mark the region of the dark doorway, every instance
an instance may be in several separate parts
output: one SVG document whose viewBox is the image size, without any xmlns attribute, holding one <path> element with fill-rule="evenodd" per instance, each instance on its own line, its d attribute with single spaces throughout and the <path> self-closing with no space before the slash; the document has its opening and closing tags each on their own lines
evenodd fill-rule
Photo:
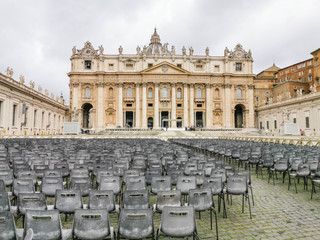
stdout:
<svg viewBox="0 0 320 240">
<path fill-rule="evenodd" d="M 133 119 L 134 119 L 133 115 L 134 115 L 132 111 L 127 111 L 125 114 L 125 121 L 126 125 L 124 126 L 131 128 L 133 127 Z"/>
<path fill-rule="evenodd" d="M 176 119 L 180 121 L 177 121 L 177 128 L 182 128 L 182 119 L 183 118 L 179 117 Z"/>
<path fill-rule="evenodd" d="M 235 108 L 235 117 L 234 115 L 235 123 L 235 128 L 242 128 L 244 127 L 243 120 L 243 115 L 244 107 L 241 105 L 236 105 Z"/>
<path fill-rule="evenodd" d="M 83 128 L 92 128 L 93 126 L 93 120 L 92 111 L 93 107 L 90 103 L 86 103 L 82 106 L 83 116 Z"/>
<path fill-rule="evenodd" d="M 148 128 L 153 128 L 153 119 L 154 118 L 150 117 L 148 119 Z"/>
<path fill-rule="evenodd" d="M 169 128 L 169 122 L 167 121 L 162 121 L 164 120 L 168 120 L 169 118 L 169 112 L 167 111 L 162 111 L 161 114 L 161 127 L 167 128 L 168 126 Z"/>
<path fill-rule="evenodd" d="M 203 112 L 196 112 L 196 127 L 203 127 Z"/>
</svg>

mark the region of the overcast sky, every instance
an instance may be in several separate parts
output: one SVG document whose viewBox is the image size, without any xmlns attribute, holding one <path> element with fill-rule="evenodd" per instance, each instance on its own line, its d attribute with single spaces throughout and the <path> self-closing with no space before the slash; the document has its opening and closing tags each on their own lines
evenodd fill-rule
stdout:
<svg viewBox="0 0 320 240">
<path fill-rule="evenodd" d="M 310 52 L 320 47 L 320 0 L 180 0 L 129 0 L 125 1 L 117 0 L 112 1 L 102 0 L 0 0 L 0 72 L 4 74 L 7 67 L 12 67 L 14 71 L 14 79 L 18 80 L 20 74 L 24 74 L 28 87 L 30 80 L 34 81 L 38 90 L 38 84 L 58 96 L 62 92 L 69 103 L 68 73 L 70 69 L 70 58 L 73 46 L 80 50 L 86 41 L 90 41 L 96 49 L 102 44 L 105 48 L 104 53 L 118 53 L 118 46 L 123 45 L 124 53 L 135 53 L 136 46 L 148 45 L 154 28 L 156 26 L 162 43 L 169 43 L 169 50 L 173 44 L 176 48 L 177 54 L 181 54 L 181 46 L 193 47 L 195 54 L 204 54 L 206 46 L 210 48 L 210 55 L 222 56 L 225 48 L 233 49 L 237 43 L 241 43 L 246 51 L 251 49 L 254 60 L 254 73 L 256 74 L 274 63 L 281 68 L 311 58 Z"/>
</svg>

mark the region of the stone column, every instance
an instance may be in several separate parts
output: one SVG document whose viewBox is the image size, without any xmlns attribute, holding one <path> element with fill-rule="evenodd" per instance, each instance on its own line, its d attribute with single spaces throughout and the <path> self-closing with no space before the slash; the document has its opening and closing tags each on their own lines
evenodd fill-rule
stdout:
<svg viewBox="0 0 320 240">
<path fill-rule="evenodd" d="M 159 128 L 159 83 L 155 83 L 154 92 L 154 127 L 155 129 Z"/>
<path fill-rule="evenodd" d="M 171 104 L 172 102 L 171 110 L 172 114 L 171 115 L 171 119 L 176 119 L 176 84 L 174 83 L 171 84 L 172 95 Z M 171 123 L 171 127 L 173 128 L 177 128 L 176 121 L 172 121 Z"/>
<path fill-rule="evenodd" d="M 147 128 L 147 98 L 146 83 L 143 83 L 142 92 L 142 126 L 143 128 Z"/>
<path fill-rule="evenodd" d="M 96 83 L 98 95 L 97 102 L 97 129 L 103 129 L 104 127 L 104 120 L 103 122 L 104 114 L 104 89 L 105 83 L 101 82 L 97 82 L 99 83 Z"/>
<path fill-rule="evenodd" d="M 120 83 L 117 85 L 118 89 L 118 107 L 117 116 L 118 114 L 117 121 L 117 126 L 119 126 L 123 127 L 123 95 L 122 97 L 123 93 L 123 85 L 124 84 Z"/>
<path fill-rule="evenodd" d="M 190 123 L 191 127 L 193 125 L 195 125 L 194 120 L 194 84 L 190 84 Z"/>
<path fill-rule="evenodd" d="M 231 114 L 233 111 L 233 109 L 231 109 L 231 89 L 232 85 L 228 83 L 224 84 L 224 99 L 225 107 L 224 112 L 225 110 L 225 115 L 226 119 L 225 120 L 226 128 L 231 128 L 232 126 L 232 118 Z"/>
<path fill-rule="evenodd" d="M 210 84 L 206 84 L 206 126 L 207 128 L 212 126 L 211 119 L 212 121 L 212 104 L 211 93 L 211 89 L 212 85 Z"/>
<path fill-rule="evenodd" d="M 73 84 L 72 82 L 72 105 L 73 109 L 71 109 L 71 113 L 73 111 L 77 111 L 79 107 L 78 108 L 78 103 L 79 99 L 78 101 L 79 95 L 78 97 L 79 88 L 79 84 L 78 82 L 74 82 Z M 78 117 L 78 121 L 79 123 L 79 119 Z"/>
<path fill-rule="evenodd" d="M 136 101 L 135 99 L 136 107 L 136 122 L 135 126 L 138 127 L 142 126 L 141 125 L 140 120 L 140 83 L 136 83 L 136 89 L 135 87 L 136 93 Z"/>
<path fill-rule="evenodd" d="M 183 91 L 184 97 L 184 116 L 183 114 L 184 122 L 184 127 L 189 126 L 188 117 L 188 84 L 185 83 L 184 86 L 184 93 Z"/>
<path fill-rule="evenodd" d="M 253 84 L 249 84 L 248 87 L 248 101 L 249 111 L 248 115 L 247 128 L 254 128 L 254 97 L 254 88 L 255 88 Z"/>
</svg>

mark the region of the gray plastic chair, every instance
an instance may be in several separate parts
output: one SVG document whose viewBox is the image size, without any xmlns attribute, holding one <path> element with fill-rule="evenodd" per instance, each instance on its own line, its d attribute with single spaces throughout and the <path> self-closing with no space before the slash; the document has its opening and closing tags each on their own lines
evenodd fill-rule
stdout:
<svg viewBox="0 0 320 240">
<path fill-rule="evenodd" d="M 3 240 L 16 240 L 17 238 L 16 231 L 16 227 L 13 215 L 10 211 L 0 211 L 0 239 Z"/>
<path fill-rule="evenodd" d="M 7 191 L 3 190 L 1 190 L 0 193 L 0 212 L 3 211 L 10 211 L 10 202 L 9 197 Z"/>
<path fill-rule="evenodd" d="M 34 235 L 32 239 L 35 240 L 58 240 L 62 239 L 62 230 L 59 212 L 58 210 L 27 210 L 26 213 L 24 227 L 24 235 L 25 237 L 30 228 L 31 229 L 33 230 Z"/>
<path fill-rule="evenodd" d="M 91 178 L 89 177 L 71 177 L 70 185 L 70 189 L 76 189 L 81 191 L 81 196 L 84 197 L 88 196 L 89 194 L 89 192 L 92 188 L 91 182 Z"/>
<path fill-rule="evenodd" d="M 209 210 L 210 212 L 210 221 L 211 231 L 212 229 L 212 213 L 216 214 L 215 215 L 216 227 L 216 236 L 218 240 L 218 231 L 217 214 L 213 206 L 213 204 L 212 191 L 210 187 L 207 188 L 196 189 L 192 189 L 189 191 L 188 204 L 189 206 L 193 206 L 195 211 L 200 213 L 199 214 L 199 219 L 201 219 L 201 212 L 204 211 Z"/>
<path fill-rule="evenodd" d="M 113 234 L 110 227 L 110 221 L 107 209 L 77 209 L 74 214 L 73 227 L 73 239 L 97 240 L 102 239 L 106 239 L 106 237 L 111 237 Z"/>
<path fill-rule="evenodd" d="M 60 213 L 64 213 L 65 215 L 65 221 L 67 221 L 67 216 L 68 214 L 72 214 L 77 209 L 81 209 L 83 206 L 81 194 L 80 190 L 72 189 L 66 189 L 62 190 L 58 190 L 56 191 L 55 200 L 55 209 L 58 209 Z"/>
<path fill-rule="evenodd" d="M 9 169 L 7 170 L 0 170 L 0 180 L 3 180 L 7 188 L 8 186 L 12 187 L 14 178 L 13 173 L 13 171 Z"/>
<path fill-rule="evenodd" d="M 112 190 L 90 190 L 89 195 L 88 201 L 88 205 L 89 209 L 107 209 L 109 213 L 110 213 L 116 210 L 115 203 L 115 198 L 114 194 Z"/>
<path fill-rule="evenodd" d="M 182 195 L 180 190 L 171 190 L 169 191 L 165 191 L 159 192 L 157 193 L 157 197 L 155 209 L 158 212 L 162 212 L 162 211 L 165 206 L 169 206 L 178 207 L 182 205 Z"/>
<path fill-rule="evenodd" d="M 154 230 L 153 217 L 153 213 L 152 209 L 122 209 L 120 213 L 118 226 L 118 230 L 117 239 L 144 239 L 149 238 L 154 239 Z"/>
<path fill-rule="evenodd" d="M 154 176 L 153 178 L 152 176 L 151 187 L 151 193 L 156 194 L 161 191 L 170 191 L 171 189 L 171 177 L 169 176 Z"/>
<path fill-rule="evenodd" d="M 123 194 L 123 200 L 122 205 L 123 203 L 123 208 L 134 209 L 144 209 L 149 208 L 149 194 L 148 190 L 126 190 Z"/>
<path fill-rule="evenodd" d="M 56 190 L 62 190 L 63 188 L 63 181 L 61 177 L 43 177 L 41 185 L 41 192 L 45 194 L 46 197 L 54 197 L 56 193 Z"/>
<path fill-rule="evenodd" d="M 163 209 L 161 217 L 161 221 L 159 229 L 157 230 L 157 234 L 156 239 L 163 235 L 174 238 L 179 238 L 192 237 L 198 239 L 195 217 L 194 207 L 190 206 L 177 207 L 173 207 L 165 206 Z"/>
<path fill-rule="evenodd" d="M 128 176 L 126 179 L 125 186 L 125 190 L 144 190 L 146 189 L 146 185 L 145 176 Z"/>
<path fill-rule="evenodd" d="M 229 177 L 228 176 L 226 192 L 229 195 L 242 195 L 242 214 L 244 211 L 244 201 L 245 197 L 248 202 L 250 217 L 250 219 L 252 219 L 251 212 L 250 199 L 248 193 L 248 187 L 247 176 L 240 175 L 234 175 Z"/>
<path fill-rule="evenodd" d="M 196 189 L 197 187 L 196 181 L 196 177 L 194 176 L 179 176 L 177 180 L 177 182 L 176 189 L 181 191 L 182 195 L 187 196 L 189 192 L 190 189 Z"/>
</svg>

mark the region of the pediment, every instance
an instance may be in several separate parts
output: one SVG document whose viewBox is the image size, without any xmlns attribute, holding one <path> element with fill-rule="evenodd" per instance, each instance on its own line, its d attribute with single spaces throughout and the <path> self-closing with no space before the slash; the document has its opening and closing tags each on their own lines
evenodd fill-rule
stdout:
<svg viewBox="0 0 320 240">
<path fill-rule="evenodd" d="M 154 74 L 188 74 L 190 73 L 186 70 L 182 68 L 176 66 L 170 63 L 165 61 L 166 62 L 162 62 L 154 66 L 148 68 L 142 71 L 141 72 L 141 73 Z"/>
</svg>

